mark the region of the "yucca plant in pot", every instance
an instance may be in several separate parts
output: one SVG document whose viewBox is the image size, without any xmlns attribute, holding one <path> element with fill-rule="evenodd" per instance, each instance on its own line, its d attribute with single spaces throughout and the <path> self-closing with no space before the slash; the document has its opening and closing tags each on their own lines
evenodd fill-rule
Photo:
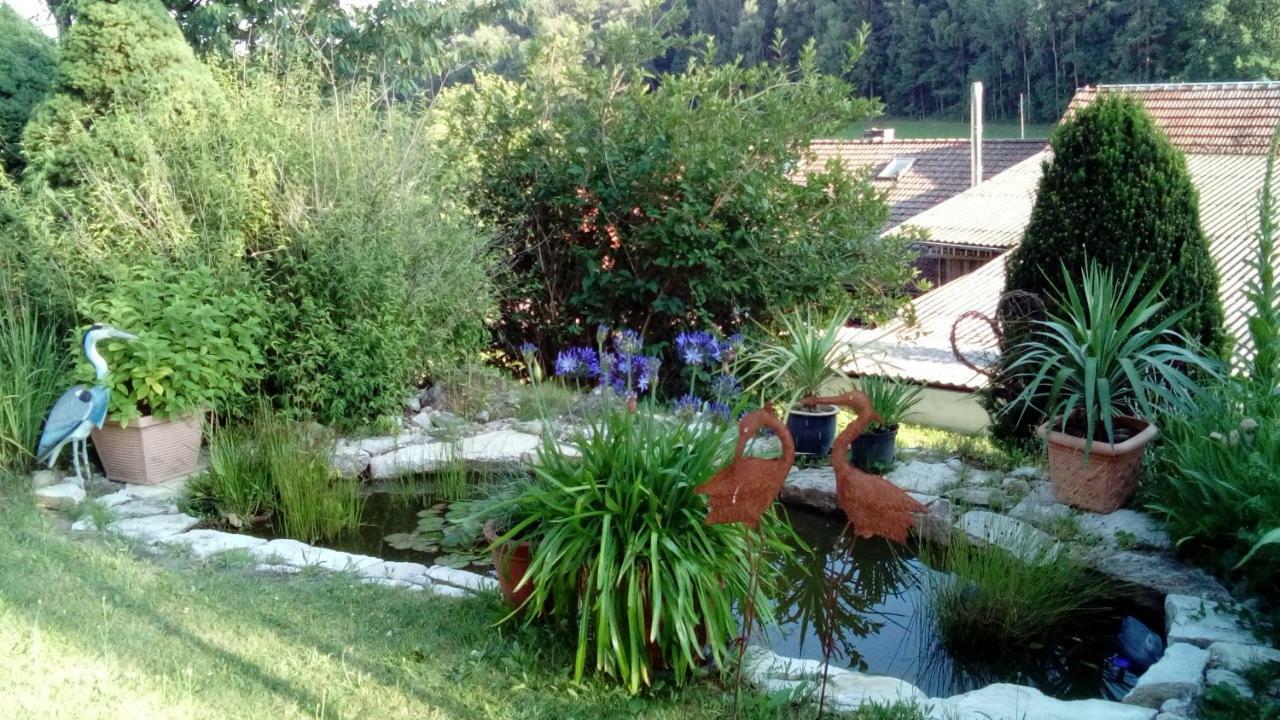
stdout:
<svg viewBox="0 0 1280 720">
<path fill-rule="evenodd" d="M 882 471 L 896 460 L 896 435 L 902 421 L 913 413 L 913 409 L 920 399 L 923 388 L 918 385 L 894 380 L 883 376 L 874 375 L 861 377 L 858 381 L 859 389 L 866 395 L 881 418 L 868 426 L 867 430 L 854 440 L 850 450 L 852 462 L 861 469 L 872 471 Z"/>
<path fill-rule="evenodd" d="M 1165 304 L 1158 296 L 1164 280 L 1158 281 L 1145 295 L 1139 296 L 1144 270 L 1122 280 L 1091 261 L 1078 288 L 1064 265 L 1062 290 L 1056 290 L 1056 308 L 1045 320 L 1037 321 L 1030 339 L 1014 347 L 1015 357 L 1008 367 L 1026 386 L 1005 411 L 1042 408 L 1049 420 L 1037 430 L 1048 446 L 1048 472 L 1057 500 L 1095 512 L 1110 513 L 1123 505 L 1136 489 L 1143 450 L 1158 432 L 1152 420 L 1162 411 L 1190 407 L 1200 388 L 1188 373 L 1217 374 L 1217 363 L 1189 349 L 1191 342 L 1173 328 L 1186 312 L 1177 312 L 1160 321 L 1153 322 Z"/>
<path fill-rule="evenodd" d="M 826 385 L 844 377 L 840 369 L 853 357 L 850 347 L 841 332 L 850 313 L 842 308 L 824 320 L 812 308 L 802 308 L 782 315 L 779 319 L 777 333 L 748 356 L 747 368 L 751 382 L 747 390 L 761 390 L 770 402 L 788 408 L 786 423 L 795 443 L 797 453 L 810 456 L 824 456 L 829 452 L 835 435 L 837 408 L 831 405 L 803 405 L 802 398 L 822 395 Z"/>
<path fill-rule="evenodd" d="M 180 270 L 168 268 L 136 268 L 79 308 L 86 318 L 132 329 L 139 339 L 113 348 L 113 360 L 106 383 L 112 388 L 107 423 L 92 433 L 95 448 L 109 478 L 126 482 L 152 484 L 189 474 L 197 470 L 204 414 L 209 411 L 227 411 L 248 399 L 247 384 L 260 378 L 264 359 L 260 344 L 265 333 L 265 304 L 247 277 L 220 277 L 207 267 Z M 87 380 L 93 371 L 83 364 L 78 372 Z"/>
</svg>

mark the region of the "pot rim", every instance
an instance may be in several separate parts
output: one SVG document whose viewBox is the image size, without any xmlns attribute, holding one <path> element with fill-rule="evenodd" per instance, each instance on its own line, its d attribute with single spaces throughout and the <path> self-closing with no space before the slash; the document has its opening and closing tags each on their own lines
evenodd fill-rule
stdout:
<svg viewBox="0 0 1280 720">
<path fill-rule="evenodd" d="M 167 416 L 145 415 L 129 420 L 127 426 L 123 426 L 120 420 L 109 417 L 103 424 L 125 429 L 134 427 L 141 429 L 167 423 L 179 423 L 194 420 L 202 420 L 204 414 L 209 411 L 205 409 L 198 409 Z"/>
<path fill-rule="evenodd" d="M 789 411 L 788 415 L 801 415 L 811 417 L 824 417 L 837 415 L 840 409 L 835 406 L 826 404 L 814 405 L 812 410 L 806 409 L 800 405 L 794 405 Z"/>
<path fill-rule="evenodd" d="M 898 423 L 891 426 L 868 430 L 859 435 L 855 440 L 867 437 L 876 437 L 894 434 L 899 430 L 900 426 Z"/>
<path fill-rule="evenodd" d="M 1129 416 L 1117 416 L 1114 420 L 1120 420 L 1132 425 L 1141 424 L 1144 428 L 1132 437 L 1118 444 L 1114 444 L 1101 441 L 1093 441 L 1088 448 L 1088 453 L 1106 456 L 1117 456 L 1139 451 L 1156 437 L 1158 429 L 1155 423 L 1140 418 Z M 1068 434 L 1051 428 L 1057 424 L 1056 419 L 1040 424 L 1035 433 L 1049 443 L 1085 452 L 1087 443 L 1085 438 Z"/>
</svg>

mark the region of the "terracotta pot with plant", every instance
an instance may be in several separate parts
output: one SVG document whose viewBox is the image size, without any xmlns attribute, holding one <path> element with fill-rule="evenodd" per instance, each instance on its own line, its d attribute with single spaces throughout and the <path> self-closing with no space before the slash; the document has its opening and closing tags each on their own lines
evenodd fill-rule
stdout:
<svg viewBox="0 0 1280 720">
<path fill-rule="evenodd" d="M 260 346 L 264 331 L 264 311 L 260 298 L 231 281 L 224 281 L 203 267 L 185 270 L 137 270 L 132 277 L 114 283 L 104 296 L 86 304 L 85 315 L 136 329 L 138 339 L 118 349 L 106 381 L 111 390 L 108 420 L 101 429 L 92 430 L 93 443 L 108 479 L 152 485 L 197 471 L 204 414 L 245 398 L 247 384 L 261 377 L 260 370 L 264 362 Z"/>
<path fill-rule="evenodd" d="M 811 309 L 801 309 L 781 316 L 773 340 L 764 344 L 748 357 L 748 367 L 752 382 L 748 389 L 762 389 L 769 401 L 789 409 L 785 422 L 800 455 L 826 456 L 834 439 L 838 410 L 835 406 L 804 404 L 803 399 L 822 395 L 831 383 L 845 378 L 841 369 L 853 358 L 850 346 L 842 333 L 850 311 L 841 309 L 822 322 Z"/>
<path fill-rule="evenodd" d="M 1078 287 L 1064 265 L 1061 286 L 1047 318 L 1036 322 L 1030 339 L 1016 346 L 1008 374 L 1023 383 L 1023 389 L 1003 411 L 1039 410 L 1049 419 L 1038 428 L 1048 447 L 1048 472 L 1057 500 L 1094 512 L 1110 513 L 1124 505 L 1136 490 L 1143 449 L 1157 434 L 1152 419 L 1165 411 L 1188 406 L 1200 389 L 1188 374 L 1193 369 L 1208 376 L 1217 372 L 1216 363 L 1188 349 L 1192 344 L 1174 329 L 1186 310 L 1157 319 L 1166 302 L 1158 298 L 1164 280 L 1158 281 L 1145 295 L 1138 295 L 1145 274 L 1141 270 L 1122 280 L 1091 262 Z"/>
</svg>

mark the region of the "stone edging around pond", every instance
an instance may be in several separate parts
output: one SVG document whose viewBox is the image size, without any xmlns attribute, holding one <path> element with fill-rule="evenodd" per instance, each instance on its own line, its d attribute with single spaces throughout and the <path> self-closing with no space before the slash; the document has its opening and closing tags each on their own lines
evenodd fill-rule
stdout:
<svg viewBox="0 0 1280 720">
<path fill-rule="evenodd" d="M 886 476 L 926 505 L 930 514 L 919 517 L 914 533 L 928 539 L 948 539 L 958 529 L 977 542 L 1020 545 L 1028 538 L 1060 543 L 1038 527 L 1071 516 L 1096 547 L 1088 554 L 1097 570 L 1144 589 L 1164 607 L 1169 645 L 1164 657 L 1144 673 L 1123 704 L 1104 700 L 1059 701 L 1025 685 L 997 684 L 952 697 L 931 699 L 907 681 L 837 668 L 828 668 L 828 701 L 833 709 L 851 710 L 865 702 L 919 701 L 933 720 L 1183 720 L 1205 685 L 1226 682 L 1248 692 L 1242 676 L 1251 665 L 1280 660 L 1280 652 L 1264 645 L 1243 628 L 1228 607 L 1229 593 L 1208 574 L 1173 560 L 1168 538 L 1143 515 L 1127 509 L 1108 515 L 1082 514 L 1056 502 L 1035 468 L 1021 468 L 1004 477 L 960 465 L 958 459 L 936 464 L 914 460 L 902 464 Z M 262 572 L 296 573 L 307 567 L 356 573 L 364 582 L 458 598 L 496 590 L 495 579 L 452 568 L 391 561 L 316 547 L 293 540 L 267 540 L 245 535 L 193 528 L 199 520 L 180 512 L 175 501 L 183 485 L 176 482 L 158 486 L 126 486 L 96 499 L 112 518 L 107 530 L 148 545 L 182 548 L 198 560 L 235 549 L 248 552 Z M 439 441 L 425 434 L 369 439 L 341 444 L 333 462 L 346 471 L 380 477 L 431 470 L 458 459 L 482 470 L 530 462 L 539 442 L 537 424 L 499 421 L 475 428 L 460 442 Z M 767 649 L 752 647 L 745 670 L 750 683 L 767 692 L 798 692 L 814 686 L 822 673 L 821 662 L 777 656 Z M 834 475 L 830 468 L 794 469 L 781 495 L 785 502 L 828 512 L 836 510 Z M 48 509 L 71 510 L 86 498 L 83 491 L 67 482 L 37 489 L 37 500 Z M 84 518 L 71 526 L 74 531 L 94 530 L 92 522 Z M 958 506 L 970 508 L 956 518 Z"/>
<path fill-rule="evenodd" d="M 176 502 L 183 488 L 183 482 L 172 482 L 154 486 L 126 486 L 95 499 L 112 519 L 105 530 L 147 546 L 159 546 L 184 551 L 192 557 L 202 560 L 214 555 L 235 550 L 247 552 L 256 562 L 254 569 L 261 572 L 296 573 L 308 568 L 337 572 L 353 572 L 363 583 L 399 587 L 446 597 L 468 597 L 476 594 L 497 591 L 497 581 L 483 575 L 438 565 L 428 566 L 411 562 L 398 562 L 317 547 L 289 539 L 267 540 L 251 536 L 208 529 L 194 529 L 200 520 L 179 511 Z M 37 502 L 50 509 L 70 510 L 84 500 L 84 492 L 68 482 L 36 489 Z M 96 530 L 93 520 L 85 518 L 72 523 L 72 531 L 83 532 Z M 71 489 L 79 492 L 79 497 L 69 504 L 65 498 L 77 496 Z"/>
</svg>

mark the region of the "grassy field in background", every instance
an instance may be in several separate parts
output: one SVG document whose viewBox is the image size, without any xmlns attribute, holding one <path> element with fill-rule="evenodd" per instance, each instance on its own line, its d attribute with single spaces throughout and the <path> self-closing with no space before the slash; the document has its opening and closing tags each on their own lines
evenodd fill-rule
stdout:
<svg viewBox="0 0 1280 720">
<path fill-rule="evenodd" d="M 870 127 L 893 128 L 896 132 L 896 137 L 900 139 L 925 138 L 966 138 L 970 135 L 968 121 L 960 120 L 933 119 L 923 120 L 900 117 L 881 116 L 873 119 L 853 124 L 837 137 L 844 138 L 860 138 L 864 130 Z M 984 138 L 989 139 L 1015 139 L 1019 137 L 1019 126 L 1017 122 L 1004 122 L 988 121 L 984 128 Z M 1027 124 L 1026 129 L 1026 138 L 1048 138 L 1054 124 Z"/>
</svg>

